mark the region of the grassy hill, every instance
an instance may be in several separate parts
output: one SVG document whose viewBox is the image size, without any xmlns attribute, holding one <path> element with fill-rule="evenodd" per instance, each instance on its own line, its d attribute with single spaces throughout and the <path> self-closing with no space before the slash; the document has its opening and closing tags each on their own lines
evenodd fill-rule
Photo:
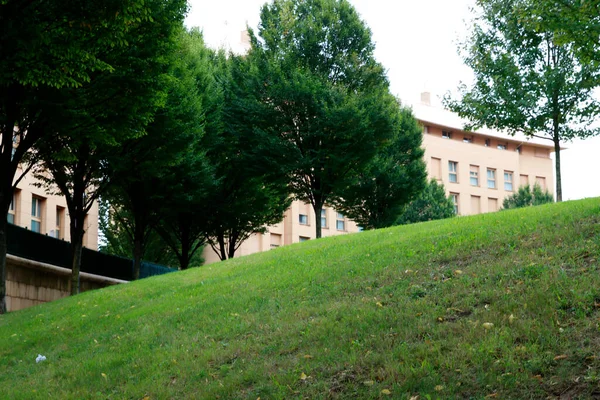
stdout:
<svg viewBox="0 0 600 400">
<path fill-rule="evenodd" d="M 588 200 L 440 221 L 312 241 L 222 263 L 93 292 L 0 317 L 0 398 L 117 399 L 219 398 L 223 399 L 406 398 L 587 398 L 600 396 L 600 199 Z M 48 360 L 35 364 L 36 355 L 44 354 Z"/>
</svg>

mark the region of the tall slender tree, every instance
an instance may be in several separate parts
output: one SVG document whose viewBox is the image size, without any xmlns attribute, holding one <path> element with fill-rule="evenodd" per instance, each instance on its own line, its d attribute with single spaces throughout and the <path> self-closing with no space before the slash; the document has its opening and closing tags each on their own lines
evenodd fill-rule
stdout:
<svg viewBox="0 0 600 400">
<path fill-rule="evenodd" d="M 392 137 L 395 128 L 388 112 L 389 90 L 383 67 L 374 60 L 371 33 L 347 0 L 276 0 L 262 7 L 258 36 L 251 32 L 252 48 L 248 57 L 254 65 L 247 78 L 258 104 L 258 112 L 264 118 L 253 121 L 255 125 L 257 158 L 286 169 L 295 198 L 311 204 L 316 216 L 320 215 L 324 205 L 332 202 L 365 166 L 383 144 Z M 316 236 L 321 238 L 321 220 L 316 218 Z"/>
<path fill-rule="evenodd" d="M 525 16 L 534 15 L 538 3 L 532 0 L 479 0 L 479 14 L 468 41 L 464 45 L 465 63 L 474 70 L 475 82 L 470 90 L 464 83 L 459 89 L 461 100 L 455 100 L 446 94 L 445 103 L 448 108 L 471 121 L 465 129 L 471 129 L 483 126 L 503 130 L 510 134 L 522 133 L 528 136 L 552 141 L 554 145 L 556 178 L 556 201 L 562 201 L 561 156 L 561 143 L 576 138 L 585 138 L 600 133 L 600 129 L 590 126 L 600 112 L 600 104 L 594 96 L 594 90 L 599 86 L 600 69 L 588 63 L 580 63 L 572 43 L 561 40 L 557 32 L 541 21 L 533 21 Z M 549 18 L 548 14 L 539 14 L 540 18 Z"/>
</svg>

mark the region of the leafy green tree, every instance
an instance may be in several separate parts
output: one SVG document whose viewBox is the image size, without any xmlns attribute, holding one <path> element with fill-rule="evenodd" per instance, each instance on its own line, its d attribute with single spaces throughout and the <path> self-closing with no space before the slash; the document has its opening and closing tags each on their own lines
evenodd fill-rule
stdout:
<svg viewBox="0 0 600 400">
<path fill-rule="evenodd" d="M 341 197 L 335 204 L 336 209 L 342 212 L 353 220 L 364 229 L 376 229 L 394 225 L 398 217 L 409 202 L 424 190 L 426 183 L 426 171 L 421 147 L 422 137 L 422 129 L 413 116 L 411 110 L 398 105 L 389 111 L 394 113 L 396 130 L 388 145 L 379 151 L 363 171 L 359 173 L 356 180 L 344 190 Z"/>
<path fill-rule="evenodd" d="M 536 183 L 533 188 L 529 185 L 520 186 L 517 192 L 510 196 L 506 197 L 503 201 L 503 209 L 511 209 L 545 204 L 554 202 L 552 194 L 547 191 L 542 189 L 539 184 Z"/>
<path fill-rule="evenodd" d="M 589 127 L 600 111 L 600 103 L 594 98 L 594 91 L 599 85 L 599 69 L 591 64 L 579 62 L 572 43 L 561 41 L 556 32 L 543 24 L 534 24 L 524 15 L 533 15 L 537 2 L 530 0 L 480 0 L 480 14 L 465 47 L 466 52 L 465 63 L 474 70 L 475 84 L 470 90 L 464 84 L 459 89 L 462 99 L 458 101 L 446 96 L 445 103 L 448 108 L 471 121 L 465 129 L 471 129 L 482 126 L 504 130 L 511 135 L 520 132 L 530 137 L 536 137 L 552 141 L 554 145 L 556 166 L 556 201 L 562 201 L 561 159 L 560 152 L 561 142 L 577 138 L 584 138 L 598 134 L 600 129 Z"/>
<path fill-rule="evenodd" d="M 578 60 L 584 63 L 590 63 L 598 68 L 600 64 L 600 47 L 597 42 L 600 35 L 600 0 L 581 1 L 577 0 L 537 0 L 521 17 L 523 22 L 532 25 L 539 30 L 552 31 L 556 38 L 557 42 L 573 44 Z"/>
<path fill-rule="evenodd" d="M 46 129 L 54 134 L 43 137 L 34 145 L 37 173 L 38 178 L 51 188 L 55 187 L 65 197 L 70 218 L 72 261 L 71 294 L 79 294 L 79 276 L 86 218 L 89 211 L 109 182 L 108 158 L 129 138 L 143 135 L 147 124 L 152 120 L 155 110 L 164 100 L 164 75 L 167 65 L 165 55 L 173 51 L 175 33 L 182 23 L 182 6 L 179 0 L 164 2 L 156 0 L 147 3 L 152 12 L 149 20 L 123 35 L 129 45 L 111 51 L 105 58 L 113 68 L 110 73 L 92 76 L 91 81 L 74 88 L 65 88 L 54 95 L 61 107 L 51 104 L 41 107 L 49 113 Z"/>
<path fill-rule="evenodd" d="M 173 167 L 185 160 L 181 156 L 189 151 L 190 147 L 196 148 L 203 132 L 203 117 L 202 100 L 199 93 L 201 89 L 197 79 L 200 73 L 209 73 L 205 70 L 211 61 L 208 57 L 209 50 L 205 48 L 202 36 L 197 32 L 187 32 L 182 28 L 179 34 L 177 50 L 172 54 L 168 73 L 165 80 L 166 103 L 155 111 L 153 120 L 146 128 L 146 135 L 129 139 L 109 159 L 111 174 L 110 188 L 104 196 L 111 204 L 110 213 L 123 231 L 129 235 L 129 240 L 133 245 L 129 256 L 134 258 L 134 280 L 139 278 L 140 267 L 151 240 L 156 247 L 156 234 L 154 230 L 164 212 L 172 207 L 168 201 L 172 196 L 174 188 L 169 188 L 170 183 L 177 184 L 178 177 L 171 173 Z"/>
<path fill-rule="evenodd" d="M 412 201 L 408 204 L 397 221 L 399 225 L 443 219 L 455 216 L 454 205 L 451 199 L 446 196 L 443 184 L 439 184 L 435 179 L 431 179 L 426 185 L 423 191 Z"/>
<path fill-rule="evenodd" d="M 221 54 L 220 70 L 215 74 L 215 84 L 218 89 L 210 92 L 212 96 L 203 102 L 207 105 L 206 114 L 206 133 L 204 143 L 210 163 L 214 170 L 215 179 L 210 189 L 210 197 L 205 211 L 208 216 L 206 240 L 221 260 L 233 258 L 240 245 L 253 234 L 266 232 L 267 226 L 280 222 L 283 218 L 284 213 L 291 203 L 285 175 L 247 167 L 256 163 L 248 143 L 255 136 L 254 125 L 243 117 L 245 113 L 240 107 L 239 98 L 245 95 L 239 91 L 240 87 L 233 81 L 234 77 L 243 76 L 248 66 L 246 58 L 231 56 L 227 59 Z"/>
<path fill-rule="evenodd" d="M 180 22 L 186 6 L 183 0 L 161 1 L 127 0 L 111 0 L 100 2 L 62 2 L 6 0 L 0 6 L 0 68 L 3 72 L 0 77 L 0 132 L 2 144 L 0 148 L 0 213 L 7 213 L 12 198 L 14 187 L 20 178 L 17 174 L 19 164 L 24 174 L 30 167 L 23 164 L 26 154 L 39 139 L 55 133 L 49 123 L 58 116 L 53 111 L 62 109 L 59 99 L 65 99 L 60 94 L 66 88 L 78 88 L 97 79 L 111 74 L 119 69 L 108 60 L 113 54 L 126 48 L 143 46 L 132 33 L 154 29 L 156 43 L 161 43 L 165 40 L 156 29 Z M 6 222 L 3 218 L 0 222 L 0 314 L 6 311 L 5 297 L 6 249 Z M 149 52 L 155 46 L 148 46 Z"/>
<path fill-rule="evenodd" d="M 252 48 L 248 57 L 253 64 L 245 79 L 257 102 L 243 107 L 256 115 L 252 121 L 256 133 L 252 148 L 261 164 L 273 169 L 280 168 L 289 175 L 289 187 L 295 198 L 311 204 L 316 216 L 320 215 L 324 204 L 333 202 L 366 166 L 381 146 L 393 136 L 395 119 L 389 109 L 396 106 L 395 100 L 389 93 L 388 82 L 383 68 L 373 57 L 374 48 L 370 31 L 347 0 L 277 0 L 262 7 L 258 36 L 251 32 Z M 321 220 L 316 218 L 316 236 L 321 238 Z"/>
</svg>

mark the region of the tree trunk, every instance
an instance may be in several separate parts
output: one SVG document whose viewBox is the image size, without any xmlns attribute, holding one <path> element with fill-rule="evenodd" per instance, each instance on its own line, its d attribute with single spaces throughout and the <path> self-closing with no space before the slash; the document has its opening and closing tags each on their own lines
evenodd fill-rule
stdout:
<svg viewBox="0 0 600 400">
<path fill-rule="evenodd" d="M 190 250 L 191 252 L 190 245 L 189 230 L 184 227 L 181 232 L 181 246 L 180 269 L 185 271 L 189 266 Z"/>
<path fill-rule="evenodd" d="M 234 258 L 236 249 L 237 239 L 238 241 L 238 236 L 235 232 L 231 232 L 228 242 L 229 247 L 228 248 L 228 258 Z"/>
<path fill-rule="evenodd" d="M 72 258 L 71 289 L 71 295 L 79 294 L 80 290 L 80 272 L 83 242 L 83 236 L 84 232 L 83 227 L 83 221 L 78 221 L 77 217 L 72 217 L 70 226 Z"/>
<path fill-rule="evenodd" d="M 556 201 L 561 203 L 562 199 L 562 183 L 561 174 L 560 151 L 560 144 L 559 140 L 555 137 L 554 141 L 555 153 L 555 160 L 556 182 Z"/>
<path fill-rule="evenodd" d="M 4 217 L 0 223 L 0 315 L 7 313 L 6 298 L 7 293 L 6 290 L 6 269 L 7 241 L 6 233 L 7 225 L 6 217 Z M 7 214 L 1 214 L 4 216 Z"/>
<path fill-rule="evenodd" d="M 138 232 L 136 232 L 134 239 L 133 260 L 133 279 L 137 281 L 140 277 L 140 273 L 143 254 L 143 238 L 138 235 Z M 137 225 L 135 230 L 137 231 Z"/>
<path fill-rule="evenodd" d="M 218 238 L 217 237 L 219 244 L 219 249 L 220 253 L 218 255 L 221 261 L 223 261 L 227 259 L 227 255 L 225 242 L 224 233 L 219 233 Z"/>
<path fill-rule="evenodd" d="M 321 215 L 322 209 L 322 205 L 314 205 L 313 207 L 315 214 L 316 237 L 317 238 L 321 238 L 322 236 Z"/>
</svg>

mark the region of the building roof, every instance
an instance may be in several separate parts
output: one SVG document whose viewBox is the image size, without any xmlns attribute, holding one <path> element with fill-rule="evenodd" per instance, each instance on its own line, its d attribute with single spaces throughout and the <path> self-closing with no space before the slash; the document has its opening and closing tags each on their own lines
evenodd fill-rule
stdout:
<svg viewBox="0 0 600 400">
<path fill-rule="evenodd" d="M 412 108 L 415 118 L 424 123 L 446 127 L 451 129 L 464 131 L 464 125 L 468 122 L 454 113 L 444 109 L 422 103 L 412 104 Z M 554 144 L 549 140 L 528 137 L 523 134 L 518 133 L 513 136 L 500 131 L 484 128 L 473 131 L 472 133 L 479 134 L 501 139 L 515 143 L 527 143 L 537 147 L 543 147 L 554 151 Z M 566 148 L 561 146 L 561 150 Z"/>
</svg>

